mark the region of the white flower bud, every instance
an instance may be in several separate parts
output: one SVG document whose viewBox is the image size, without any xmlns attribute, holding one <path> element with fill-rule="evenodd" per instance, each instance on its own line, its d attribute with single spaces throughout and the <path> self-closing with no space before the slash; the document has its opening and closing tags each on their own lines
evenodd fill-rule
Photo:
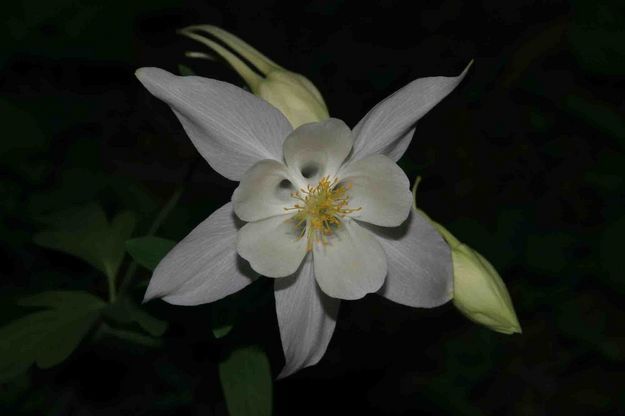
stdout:
<svg viewBox="0 0 625 416">
<path fill-rule="evenodd" d="M 264 99 L 277 108 L 285 115 L 294 128 L 307 123 L 320 121 L 329 118 L 329 114 L 322 97 L 313 84 L 307 79 L 301 75 L 288 71 L 276 70 L 267 74 L 266 78 L 260 82 L 254 93 Z"/>
<path fill-rule="evenodd" d="M 509 294 L 505 284 L 493 266 L 480 254 L 464 244 L 460 244 L 452 249 L 452 256 L 454 272 L 454 292 L 453 303 L 466 317 L 495 331 L 506 334 L 518 333 L 522 332 Z"/>
<path fill-rule="evenodd" d="M 222 29 L 209 25 L 200 25 L 182 29 L 180 33 L 205 45 L 229 63 L 248 85 L 251 91 L 271 104 L 282 112 L 294 128 L 307 123 L 320 121 L 329 118 L 328 110 L 322 96 L 312 82 L 302 75 L 286 70 L 237 37 Z M 222 42 L 239 55 L 235 54 L 210 38 L 197 33 L 204 32 Z M 197 52 L 187 52 L 187 57 L 210 59 L 208 55 Z"/>
<path fill-rule="evenodd" d="M 480 254 L 454 237 L 446 228 L 430 219 L 432 223 L 451 247 L 454 277 L 454 288 L 453 303 L 460 312 L 472 321 L 485 326 L 494 331 L 506 334 L 521 333 L 521 328 L 515 312 L 511 298 L 504 282 L 491 263 Z M 413 195 L 416 197 L 416 190 L 420 178 L 418 178 L 413 188 Z M 419 210 L 425 217 L 430 218 L 423 211 Z M 413 207 L 416 209 L 416 199 Z"/>
</svg>

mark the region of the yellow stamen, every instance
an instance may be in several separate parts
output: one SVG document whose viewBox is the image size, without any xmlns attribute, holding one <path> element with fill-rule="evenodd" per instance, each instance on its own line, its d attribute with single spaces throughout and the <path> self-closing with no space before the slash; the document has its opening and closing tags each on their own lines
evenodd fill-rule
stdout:
<svg viewBox="0 0 625 416">
<path fill-rule="evenodd" d="M 307 249 L 312 250 L 313 242 L 320 242 L 327 245 L 327 237 L 333 235 L 333 229 L 341 226 L 341 218 L 348 214 L 361 210 L 361 208 L 348 208 L 349 196 L 346 195 L 352 184 L 342 184 L 337 186 L 338 181 L 335 177 L 332 181 L 328 176 L 322 178 L 316 187 L 308 185 L 306 189 L 302 188 L 290 196 L 302 202 L 284 209 L 288 211 L 297 211 L 293 218 L 296 227 L 301 228 L 300 238 L 308 234 Z"/>
</svg>

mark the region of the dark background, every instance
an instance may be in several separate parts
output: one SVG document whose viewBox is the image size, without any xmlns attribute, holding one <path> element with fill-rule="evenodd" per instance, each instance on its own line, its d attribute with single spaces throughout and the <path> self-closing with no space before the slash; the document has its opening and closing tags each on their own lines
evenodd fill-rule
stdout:
<svg viewBox="0 0 625 416">
<path fill-rule="evenodd" d="M 67 0 L 5 3 L 0 38 L 0 176 L 0 260 L 3 278 L 0 324 L 12 319 L 11 299 L 21 294 L 53 289 L 85 289 L 105 296 L 105 281 L 80 260 L 35 246 L 31 236 L 41 228 L 35 219 L 44 212 L 96 200 L 112 213 L 126 207 L 137 213 L 143 229 L 179 183 L 188 181 L 181 201 L 157 234 L 178 240 L 229 198 L 235 185 L 216 174 L 198 155 L 170 110 L 144 90 L 132 73 L 140 66 L 157 66 L 176 72 L 182 63 L 201 75 L 243 84 L 225 64 L 183 58 L 185 50 L 206 50 L 174 32 L 189 24 L 212 23 L 237 34 L 282 65 L 311 79 L 325 97 L 331 114 L 353 126 L 374 104 L 416 77 L 458 74 L 472 58 L 476 62 L 461 86 L 419 122 L 413 142 L 401 164 L 411 178 L 423 176 L 418 202 L 427 213 L 493 262 L 509 287 L 524 334 L 503 336 L 467 321 L 451 304 L 432 310 L 409 309 L 371 294 L 361 301 L 343 302 L 336 331 L 322 362 L 274 384 L 274 407 L 276 415 L 317 414 L 594 415 L 623 414 L 625 385 L 624 282 L 621 263 L 625 218 L 623 211 L 625 160 L 625 42 L 623 1 L 381 1 L 369 6 L 361 2 L 194 1 L 154 0 L 124 1 Z M 0 410 L 4 414 L 99 415 L 223 414 L 225 410 L 216 368 L 224 344 L 247 338 L 264 345 L 276 374 L 283 361 L 271 297 L 242 320 L 224 341 L 215 341 L 208 327 L 211 305 L 184 309 L 156 301 L 145 306 L 152 314 L 171 323 L 159 348 L 136 346 L 113 339 L 84 343 L 67 361 L 50 370 L 34 369 L 10 383 L 0 384 Z M 139 280 L 147 281 L 150 273 L 142 269 Z M 133 294 L 140 300 L 143 289 L 139 286 Z"/>
</svg>

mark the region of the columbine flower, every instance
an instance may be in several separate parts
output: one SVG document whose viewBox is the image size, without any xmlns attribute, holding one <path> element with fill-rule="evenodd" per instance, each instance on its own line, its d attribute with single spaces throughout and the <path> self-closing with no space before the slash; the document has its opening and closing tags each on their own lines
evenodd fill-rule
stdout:
<svg viewBox="0 0 625 416">
<path fill-rule="evenodd" d="M 286 362 L 280 376 L 285 376 L 319 361 L 325 351 L 334 330 L 340 299 L 357 299 L 374 292 L 398 303 L 415 307 L 435 307 L 452 298 L 452 268 L 449 248 L 428 220 L 411 208 L 412 202 L 408 179 L 395 162 L 402 156 L 411 141 L 416 121 L 456 87 L 466 72 L 457 77 L 436 77 L 417 79 L 374 107 L 351 131 L 342 121 L 335 119 L 306 124 L 294 130 L 281 112 L 263 100 L 233 85 L 199 77 L 178 77 L 158 68 L 143 68 L 137 71 L 138 78 L 150 92 L 170 105 L 199 152 L 218 173 L 240 183 L 229 202 L 199 225 L 164 258 L 155 270 L 146 293 L 146 299 L 161 297 L 171 304 L 192 305 L 216 301 L 245 287 L 259 274 L 274 278 L 277 315 Z"/>
</svg>

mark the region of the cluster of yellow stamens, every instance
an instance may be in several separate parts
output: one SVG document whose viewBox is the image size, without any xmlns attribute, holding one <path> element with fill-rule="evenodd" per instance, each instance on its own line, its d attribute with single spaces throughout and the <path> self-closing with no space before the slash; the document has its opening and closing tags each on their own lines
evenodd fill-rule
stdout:
<svg viewBox="0 0 625 416">
<path fill-rule="evenodd" d="M 288 211 L 297 211 L 293 218 L 297 228 L 301 228 L 300 238 L 307 234 L 307 250 L 312 250 L 313 242 L 327 243 L 327 237 L 333 234 L 333 229 L 341 225 L 341 218 L 348 214 L 359 210 L 362 208 L 348 208 L 349 196 L 345 195 L 350 188 L 351 184 L 341 184 L 337 186 L 338 182 L 336 178 L 331 180 L 328 176 L 321 178 L 317 186 L 308 186 L 290 195 L 301 202 L 284 209 Z"/>
</svg>

